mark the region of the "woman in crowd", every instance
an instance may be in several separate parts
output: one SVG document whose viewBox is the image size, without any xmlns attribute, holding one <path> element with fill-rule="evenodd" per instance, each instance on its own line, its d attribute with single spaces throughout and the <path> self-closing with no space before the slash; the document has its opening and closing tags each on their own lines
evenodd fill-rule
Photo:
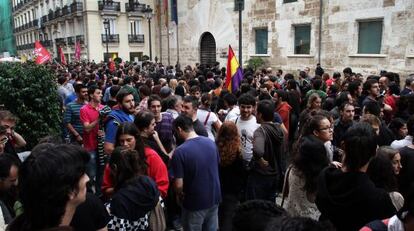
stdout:
<svg viewBox="0 0 414 231">
<path fill-rule="evenodd" d="M 241 154 L 241 145 L 240 136 L 236 126 L 233 122 L 227 121 L 222 124 L 217 134 L 216 142 L 220 155 L 220 167 L 219 169 L 222 194 L 222 202 L 219 207 L 219 220 L 220 230 L 231 231 L 232 229 L 232 218 L 239 202 L 241 192 L 244 187 L 247 176 L 243 166 L 243 160 Z"/>
<path fill-rule="evenodd" d="M 399 140 L 404 139 L 407 135 L 408 131 L 406 122 L 400 118 L 395 118 L 393 119 L 392 119 L 388 126 L 389 129 L 393 132 L 394 136 L 394 140 Z"/>
<path fill-rule="evenodd" d="M 108 224 L 108 230 L 148 230 L 149 226 L 149 212 L 158 204 L 159 200 L 160 194 L 155 183 L 150 177 L 146 176 L 147 166 L 146 162 L 142 159 L 137 151 L 129 149 L 126 147 L 117 147 L 111 155 L 109 165 L 113 176 L 114 190 L 114 194 L 108 206 L 108 209 L 111 216 L 111 219 Z"/>
<path fill-rule="evenodd" d="M 316 190 L 317 186 L 317 179 L 320 172 L 329 165 L 329 161 L 323 141 L 314 134 L 309 134 L 302 137 L 300 141 L 298 150 L 293 159 L 293 164 L 287 169 L 286 178 L 284 186 L 284 198 L 286 197 L 286 193 L 288 194 L 284 207 L 291 216 L 297 216 L 308 217 L 318 221 L 320 213 L 315 203 Z M 319 120 L 322 121 L 318 128 L 314 130 L 317 133 L 330 128 L 330 124 L 324 124 L 324 122 L 329 121 L 325 118 Z"/>
<path fill-rule="evenodd" d="M 394 207 L 398 210 L 402 207 L 404 203 L 404 199 L 398 191 L 398 186 L 396 177 L 399 173 L 401 168 L 400 158 L 401 159 L 400 155 L 398 151 L 388 146 L 382 146 L 377 150 L 377 154 L 371 161 L 368 168 L 367 173 L 376 186 L 380 188 L 385 189 L 389 194 L 393 203 Z"/>
<path fill-rule="evenodd" d="M 136 116 L 134 123 L 138 129 L 141 137 L 145 145 L 146 145 L 155 151 L 156 151 L 166 165 L 168 165 L 169 160 L 170 158 L 169 154 L 165 149 L 161 141 L 155 128 L 156 123 L 155 122 L 155 118 L 153 113 L 149 111 L 140 111 Z"/>
<path fill-rule="evenodd" d="M 145 146 L 139 134 L 138 130 L 134 124 L 130 122 L 125 122 L 118 127 L 116 138 L 116 147 L 122 146 L 129 149 L 134 150 L 138 152 L 140 158 L 146 162 L 148 167 L 147 168 L 146 173 L 149 177 L 155 181 L 160 192 L 162 197 L 165 198 L 166 197 L 169 183 L 167 169 L 161 158 L 159 156 L 154 150 L 147 146 Z M 111 197 L 114 191 L 114 186 L 109 165 L 108 164 L 105 168 L 103 179 L 102 190 L 105 195 Z"/>
<path fill-rule="evenodd" d="M 307 104 L 306 109 L 304 109 L 300 115 L 299 120 L 299 126 L 304 126 L 308 114 L 313 110 L 320 110 L 321 108 L 322 100 L 318 94 L 314 93 L 309 96 Z"/>
<path fill-rule="evenodd" d="M 86 165 L 89 161 L 89 157 L 88 153 L 78 146 L 68 145 L 41 144 L 33 149 L 30 156 L 25 160 L 21 167 L 19 174 L 19 195 L 25 211 L 19 216 L 9 225 L 8 230 L 13 231 L 26 231 L 41 230 L 61 226 L 69 226 L 76 209 L 86 198 L 87 183 L 90 179 L 86 174 Z"/>
<path fill-rule="evenodd" d="M 209 93 L 204 93 L 201 98 L 201 104 L 197 111 L 197 117 L 199 121 L 203 124 L 208 134 L 208 137 L 213 141 L 215 141 L 215 136 L 212 131 L 218 131 L 221 125 L 221 122 L 216 114 L 210 110 L 210 108 L 212 101 L 212 97 Z"/>
</svg>

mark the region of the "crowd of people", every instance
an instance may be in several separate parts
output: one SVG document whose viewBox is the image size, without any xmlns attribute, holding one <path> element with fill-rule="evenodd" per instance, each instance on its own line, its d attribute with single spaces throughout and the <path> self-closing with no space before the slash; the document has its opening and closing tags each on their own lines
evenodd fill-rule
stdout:
<svg viewBox="0 0 414 231">
<path fill-rule="evenodd" d="M 26 144 L 23 135 L 13 130 L 19 119 L 7 110 L 0 111 L 0 227 L 9 230 L 201 230 L 323 230 L 354 231 L 382 230 L 405 231 L 414 230 L 414 75 L 405 76 L 405 84 L 401 89 L 400 77 L 397 73 L 382 71 L 377 75 L 364 76 L 354 72 L 348 67 L 341 72 L 328 73 L 318 64 L 313 72 L 307 67 L 297 75 L 269 68 L 257 70 L 247 68 L 243 70 L 243 79 L 237 93 L 226 88 L 226 70 L 218 65 L 164 66 L 159 63 L 105 63 L 83 62 L 62 66 L 53 64 L 47 65 L 57 76 L 57 91 L 62 111 L 62 137 L 44 137 L 25 159 L 19 152 Z"/>
</svg>

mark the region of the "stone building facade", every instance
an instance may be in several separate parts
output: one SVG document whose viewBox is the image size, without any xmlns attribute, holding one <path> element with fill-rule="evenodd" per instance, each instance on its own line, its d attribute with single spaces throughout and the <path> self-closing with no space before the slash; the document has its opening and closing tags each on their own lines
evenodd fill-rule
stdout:
<svg viewBox="0 0 414 231">
<path fill-rule="evenodd" d="M 354 71 L 364 74 L 377 73 L 381 70 L 393 71 L 403 74 L 414 73 L 414 1 L 410 0 L 257 0 L 245 0 L 245 7 L 242 13 L 243 61 L 256 57 L 261 57 L 274 69 L 280 68 L 284 70 L 293 71 L 307 67 L 315 67 L 318 62 L 327 70 L 341 70 L 349 65 Z M 176 64 L 178 57 L 182 65 L 193 64 L 201 61 L 200 57 L 205 50 L 214 48 L 203 48 L 204 39 L 214 37 L 215 44 L 215 59 L 225 67 L 228 47 L 230 44 L 238 55 L 238 42 L 239 21 L 238 12 L 234 10 L 235 0 L 180 0 L 177 7 L 178 11 L 178 35 L 175 25 L 168 28 L 161 24 L 161 39 L 156 39 L 159 53 L 161 44 L 161 57 L 163 63 Z M 266 33 L 265 52 L 258 53 L 257 34 L 259 28 L 261 33 Z M 295 32 L 304 28 L 309 33 L 304 40 Z M 169 53 L 166 45 L 169 38 Z M 304 42 L 308 47 L 302 47 Z"/>
</svg>

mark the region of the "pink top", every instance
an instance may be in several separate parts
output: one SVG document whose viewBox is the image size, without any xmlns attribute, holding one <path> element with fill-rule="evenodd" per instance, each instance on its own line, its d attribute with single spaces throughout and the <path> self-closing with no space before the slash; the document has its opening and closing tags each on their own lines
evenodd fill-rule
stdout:
<svg viewBox="0 0 414 231">
<path fill-rule="evenodd" d="M 98 109 L 94 108 L 89 104 L 85 104 L 80 110 L 80 119 L 82 123 L 87 123 L 85 122 L 91 123 L 99 119 L 99 110 L 101 110 L 104 106 L 101 104 L 98 105 Z M 83 142 L 85 150 L 90 151 L 95 151 L 97 148 L 97 136 L 99 128 L 99 122 L 97 125 L 88 132 L 84 130 L 83 135 Z"/>
</svg>

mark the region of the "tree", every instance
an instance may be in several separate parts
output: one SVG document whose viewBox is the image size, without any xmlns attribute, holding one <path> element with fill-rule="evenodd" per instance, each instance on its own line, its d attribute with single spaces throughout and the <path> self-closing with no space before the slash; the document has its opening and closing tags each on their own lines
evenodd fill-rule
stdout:
<svg viewBox="0 0 414 231">
<path fill-rule="evenodd" d="M 18 121 L 16 125 L 16 131 L 24 136 L 27 143 L 27 148 L 31 149 L 38 143 L 39 139 L 49 135 L 59 135 L 61 132 L 61 119 L 62 117 L 57 90 L 56 78 L 50 69 L 42 65 L 37 65 L 31 61 L 27 63 L 0 63 L 0 103 L 8 110 L 18 117 Z"/>
<path fill-rule="evenodd" d="M 250 59 L 246 61 L 247 65 L 255 71 L 259 68 L 264 66 L 265 65 L 265 61 L 260 57 L 254 57 L 250 58 Z"/>
</svg>

